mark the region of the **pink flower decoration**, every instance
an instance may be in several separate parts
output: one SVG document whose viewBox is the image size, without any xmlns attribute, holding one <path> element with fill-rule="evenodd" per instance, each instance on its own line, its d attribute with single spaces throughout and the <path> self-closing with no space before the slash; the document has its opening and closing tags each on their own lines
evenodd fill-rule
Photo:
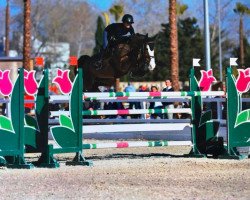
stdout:
<svg viewBox="0 0 250 200">
<path fill-rule="evenodd" d="M 238 69 L 239 75 L 236 81 L 236 89 L 237 87 L 238 92 L 243 93 L 247 92 L 250 88 L 250 68 L 248 68 L 244 70 L 242 69 Z"/>
<path fill-rule="evenodd" d="M 250 68 L 247 68 L 245 71 L 245 75 L 248 76 L 250 76 Z"/>
<path fill-rule="evenodd" d="M 38 85 L 35 79 L 35 70 L 31 70 L 31 71 L 24 70 L 24 85 L 25 91 L 28 95 L 32 96 L 36 94 L 38 90 Z"/>
<path fill-rule="evenodd" d="M 11 81 L 9 76 L 10 72 L 10 70 L 6 70 L 2 72 L 0 69 L 0 93 L 4 96 L 8 96 L 12 93 L 13 87 L 13 85 Z"/>
<path fill-rule="evenodd" d="M 69 78 L 69 72 L 71 71 L 67 70 L 63 71 L 59 69 L 58 68 L 57 75 L 52 81 L 52 83 L 53 83 L 57 84 L 62 94 L 66 94 L 65 95 L 70 93 L 72 89 L 72 84 Z"/>
<path fill-rule="evenodd" d="M 202 92 L 203 91 L 209 91 L 211 87 L 212 83 L 212 82 L 216 81 L 216 78 L 213 76 L 212 69 L 211 69 L 207 71 L 203 70 L 201 70 L 201 78 L 199 82 L 199 86 Z"/>
</svg>

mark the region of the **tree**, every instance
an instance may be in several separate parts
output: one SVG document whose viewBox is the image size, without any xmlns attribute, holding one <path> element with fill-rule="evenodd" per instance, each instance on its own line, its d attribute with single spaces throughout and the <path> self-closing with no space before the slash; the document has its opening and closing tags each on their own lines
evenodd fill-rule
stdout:
<svg viewBox="0 0 250 200">
<path fill-rule="evenodd" d="M 243 40 L 244 44 L 244 55 L 245 55 L 244 59 L 244 63 L 246 67 L 249 67 L 250 65 L 250 45 L 246 37 L 245 36 Z M 236 57 L 240 57 L 240 47 L 235 47 L 232 52 L 233 56 Z"/>
<path fill-rule="evenodd" d="M 0 24 L 4 24 L 5 22 L 4 8 L 2 7 L 0 7 Z M 0 36 L 3 36 L 5 31 L 5 27 L 4 26 L 0 26 Z"/>
<path fill-rule="evenodd" d="M 31 12 L 31 1 L 29 0 L 24 0 L 24 31 L 23 50 L 23 66 L 24 68 L 29 70 L 31 66 L 30 65 L 31 46 L 31 20 L 30 16 Z"/>
<path fill-rule="evenodd" d="M 178 48 L 178 35 L 177 24 L 176 5 L 176 0 L 169 0 L 169 15 L 170 33 L 170 57 L 171 73 L 171 77 L 173 85 L 174 90 L 177 91 L 178 91 L 180 87 L 179 84 L 179 67 Z"/>
<path fill-rule="evenodd" d="M 192 59 L 190 58 L 196 57 L 200 57 L 200 58 L 204 57 L 204 53 L 202 50 L 204 45 L 203 41 L 203 37 L 200 29 L 197 23 L 197 19 L 193 18 L 188 18 L 184 19 L 180 19 L 178 23 L 178 36 L 179 42 L 178 40 L 179 55 L 181 59 L 179 61 L 179 77 L 180 81 L 188 81 L 188 76 L 189 70 L 192 65 Z M 162 24 L 162 30 L 157 35 L 155 41 L 155 50 L 156 62 L 157 66 L 155 70 L 153 71 L 152 76 L 149 80 L 163 80 L 171 76 L 170 59 L 169 54 L 170 56 L 170 41 L 168 40 L 170 36 L 170 27 L 169 23 L 167 24 Z"/>
<path fill-rule="evenodd" d="M 97 21 L 97 29 L 95 35 L 95 39 L 96 45 L 93 51 L 93 54 L 95 54 L 99 52 L 102 47 L 103 43 L 103 32 L 105 28 L 104 23 L 101 16 L 98 16 Z"/>
<path fill-rule="evenodd" d="M 80 1 L 46 0 L 47 1 L 36 0 L 32 0 L 31 3 L 32 12 L 31 15 L 31 27 L 32 31 L 31 44 L 33 45 L 32 52 L 33 55 L 39 55 L 44 47 L 45 47 L 49 44 L 58 43 L 62 42 L 70 44 L 70 54 L 79 56 L 82 54 L 87 54 L 91 55 L 93 50 L 94 44 L 94 37 L 96 14 L 93 10 L 88 3 Z M 11 44 L 13 49 L 22 49 L 22 42 L 23 38 L 20 31 L 23 27 L 24 22 L 23 19 L 23 12 L 19 12 L 19 9 L 16 10 L 18 11 L 14 13 L 12 26 L 13 32 L 13 37 L 20 39 L 11 42 Z M 12 0 L 12 5 L 19 8 L 23 7 L 23 0 Z M 54 61 L 56 61 L 56 57 L 58 52 L 55 51 L 55 55 L 50 58 Z M 17 53 L 21 54 L 23 52 L 20 51 Z"/>
<path fill-rule="evenodd" d="M 105 24 L 105 26 L 108 26 L 110 23 L 110 17 L 108 12 L 103 12 L 102 14 L 104 18 Z"/>
<path fill-rule="evenodd" d="M 113 5 L 109 10 L 110 13 L 112 13 L 110 14 L 114 16 L 116 22 L 118 22 L 120 19 L 124 14 L 124 6 L 121 4 L 115 4 L 117 5 Z"/>
<path fill-rule="evenodd" d="M 245 62 L 244 64 L 244 34 L 243 21 L 243 17 L 246 15 L 250 15 L 250 10 L 247 6 L 240 3 L 236 3 L 236 9 L 235 7 L 234 12 L 238 14 L 240 18 L 239 29 L 239 34 L 240 50 L 240 65 L 243 66 L 244 66 Z"/>
<path fill-rule="evenodd" d="M 168 20 L 168 17 L 166 13 L 167 7 L 168 9 L 168 4 L 166 0 L 132 0 L 128 1 L 120 0 L 116 2 L 119 2 L 124 5 L 124 12 L 133 15 L 135 23 L 133 25 L 136 32 L 144 34 L 149 34 L 149 36 L 153 36 L 158 33 L 161 29 L 161 23 Z"/>
<path fill-rule="evenodd" d="M 65 26 L 65 33 L 64 31 L 65 41 L 69 42 L 71 46 L 71 54 L 73 55 L 77 55 L 78 57 L 83 54 L 86 54 L 91 55 L 93 52 L 94 44 L 95 46 L 94 36 L 96 25 L 97 14 L 93 11 L 89 4 L 85 2 L 81 2 L 74 4 L 70 1 L 65 1 L 65 8 L 68 9 L 66 19 L 64 20 Z"/>
<path fill-rule="evenodd" d="M 177 2 L 176 5 L 176 12 L 179 19 L 179 16 L 183 15 L 188 8 L 189 7 L 185 4 L 181 4 Z"/>
</svg>

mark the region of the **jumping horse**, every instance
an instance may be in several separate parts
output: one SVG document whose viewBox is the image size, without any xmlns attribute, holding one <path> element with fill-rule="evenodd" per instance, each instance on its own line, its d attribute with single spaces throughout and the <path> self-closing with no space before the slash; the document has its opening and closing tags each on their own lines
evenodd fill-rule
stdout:
<svg viewBox="0 0 250 200">
<path fill-rule="evenodd" d="M 114 42 L 110 42 L 109 46 L 107 48 L 102 55 L 98 54 L 92 56 L 92 57 L 85 55 L 81 56 L 78 60 L 78 67 L 81 67 L 83 70 L 83 81 L 84 91 L 92 92 L 99 91 L 98 88 L 100 86 L 111 86 L 115 84 L 115 79 L 120 78 L 125 75 L 128 74 L 133 77 L 142 77 L 147 73 L 155 68 L 155 63 L 153 46 L 153 40 L 146 35 L 138 34 L 128 36 L 124 36 L 118 39 Z"/>
</svg>

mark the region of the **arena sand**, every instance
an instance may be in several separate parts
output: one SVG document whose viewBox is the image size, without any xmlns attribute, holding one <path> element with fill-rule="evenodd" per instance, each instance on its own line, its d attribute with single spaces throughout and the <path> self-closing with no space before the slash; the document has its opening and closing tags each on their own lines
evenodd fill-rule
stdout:
<svg viewBox="0 0 250 200">
<path fill-rule="evenodd" d="M 4 168 L 0 169 L 0 199 L 6 200 L 11 199 L 25 200 L 46 199 L 120 199 L 132 200 L 158 199 L 209 199 L 213 200 L 218 199 L 250 199 L 250 159 L 242 160 L 224 160 L 201 158 L 186 158 L 178 156 L 189 152 L 190 147 L 160 147 L 156 148 L 107 149 L 87 150 L 85 152 L 86 158 L 94 161 L 94 167 L 78 166 L 66 166 L 65 161 L 73 156 L 72 154 L 61 155 L 57 157 L 61 163 L 61 167 L 57 169 L 38 168 L 27 170 L 8 169 Z M 28 160 L 32 161 L 37 159 L 37 155 L 32 155 L 28 154 Z"/>
</svg>

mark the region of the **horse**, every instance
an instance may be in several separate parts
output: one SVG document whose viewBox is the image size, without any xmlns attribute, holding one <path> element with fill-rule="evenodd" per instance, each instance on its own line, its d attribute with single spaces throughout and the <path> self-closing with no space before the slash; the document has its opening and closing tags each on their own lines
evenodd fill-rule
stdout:
<svg viewBox="0 0 250 200">
<path fill-rule="evenodd" d="M 83 69 L 83 84 L 85 92 L 94 92 L 99 91 L 98 86 L 104 86 L 109 87 L 114 85 L 116 79 L 128 74 L 133 77 L 142 77 L 147 73 L 155 68 L 155 63 L 153 45 L 153 39 L 148 37 L 148 35 L 143 35 L 138 33 L 130 36 L 124 36 L 118 39 L 114 42 L 110 42 L 107 48 L 102 55 L 98 54 L 92 56 L 92 57 L 85 55 L 81 56 L 78 60 L 78 67 Z"/>
</svg>

